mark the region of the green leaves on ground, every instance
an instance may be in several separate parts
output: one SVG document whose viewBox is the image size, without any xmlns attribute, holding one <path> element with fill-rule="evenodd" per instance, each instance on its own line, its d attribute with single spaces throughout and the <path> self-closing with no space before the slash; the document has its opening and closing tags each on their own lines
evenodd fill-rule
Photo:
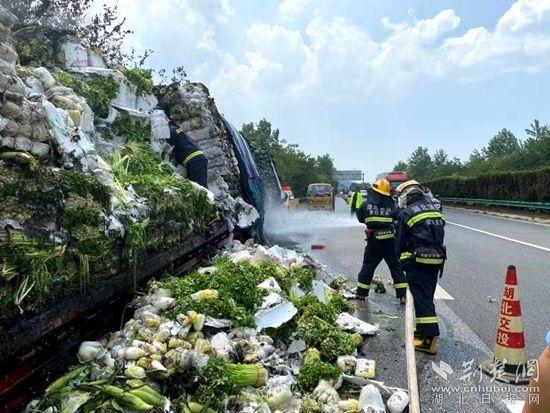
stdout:
<svg viewBox="0 0 550 413">
<path fill-rule="evenodd" d="M 265 291 L 257 288 L 257 285 L 272 275 L 272 263 L 267 262 L 256 265 L 248 263 L 236 263 L 223 259 L 216 262 L 214 266 L 215 270 L 213 274 L 203 274 L 196 272 L 184 278 L 168 278 L 162 282 L 163 287 L 172 291 L 172 295 L 177 299 L 176 306 L 168 312 L 168 317 L 174 317 L 178 314 L 193 310 L 197 312 L 217 318 L 232 319 L 237 326 L 254 326 L 254 311 L 260 306 L 265 295 Z M 190 295 L 203 289 L 215 289 L 220 293 L 217 299 L 202 301 L 196 301 Z"/>
<path fill-rule="evenodd" d="M 303 392 L 312 392 L 321 379 L 329 380 L 333 379 L 336 380 L 341 373 L 341 369 L 338 366 L 322 361 L 320 352 L 315 348 L 311 348 L 307 350 L 303 365 L 301 366 L 297 382 L 298 389 Z"/>
<path fill-rule="evenodd" d="M 308 316 L 307 312 L 300 320 L 298 324 L 298 334 L 304 340 L 308 346 L 319 349 L 323 359 L 330 362 L 335 362 L 338 356 L 352 354 L 360 343 L 360 337 L 341 331 L 337 327 L 315 315 Z"/>
<path fill-rule="evenodd" d="M 228 396 L 238 394 L 242 388 L 249 386 L 260 386 L 264 384 L 267 376 L 266 370 L 260 364 L 236 364 L 230 363 L 219 357 L 210 357 L 206 366 L 200 373 L 199 380 L 199 385 L 195 395 L 197 402 L 204 406 L 223 411 L 225 400 Z"/>
</svg>

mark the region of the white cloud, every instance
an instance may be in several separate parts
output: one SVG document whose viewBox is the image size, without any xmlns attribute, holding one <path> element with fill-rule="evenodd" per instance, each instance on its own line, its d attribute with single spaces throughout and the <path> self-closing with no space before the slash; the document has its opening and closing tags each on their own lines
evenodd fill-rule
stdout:
<svg viewBox="0 0 550 413">
<path fill-rule="evenodd" d="M 333 13 L 331 0 L 285 0 L 280 3 L 276 23 L 255 22 L 243 27 L 238 26 L 240 17 L 228 0 L 181 0 L 152 2 L 145 0 L 106 0 L 112 4 L 116 3 L 136 34 L 131 37 L 132 45 L 139 49 L 150 48 L 156 51 L 151 60 L 157 68 L 184 65 L 192 79 L 202 80 L 211 86 L 215 95 L 233 100 L 256 98 L 262 99 L 295 97 L 301 95 L 329 100 L 341 100 L 406 90 L 412 85 L 448 78 L 476 81 L 485 77 L 517 71 L 530 74 L 542 71 L 550 64 L 550 2 L 546 0 L 517 0 L 492 27 L 461 28 L 461 18 L 452 10 L 443 10 L 433 16 L 421 19 L 415 10 L 408 10 L 405 21 L 392 21 L 385 16 L 379 21 L 384 30 L 374 38 L 365 27 Z"/>
<path fill-rule="evenodd" d="M 482 27 L 471 28 L 460 35 L 455 34 L 462 22 L 453 10 L 443 10 L 431 18 L 417 19 L 412 11 L 408 13 L 409 21 L 392 22 L 386 17 L 380 22 L 388 32 L 385 38 L 375 41 L 365 29 L 340 16 L 326 17 L 316 14 L 302 30 L 290 29 L 280 24 L 254 23 L 247 30 L 247 41 L 242 59 L 236 56 L 226 57 L 213 83 L 213 90 L 223 90 L 234 97 L 241 95 L 243 90 L 262 96 L 281 96 L 303 93 L 326 99 L 336 99 L 372 93 L 385 93 L 402 90 L 413 84 L 446 77 L 471 80 L 521 70 L 528 74 L 543 70 L 550 58 L 550 3 L 546 0 L 519 0 L 500 18 L 493 29 Z M 284 0 L 278 8 L 283 17 L 296 16 L 312 5 L 308 0 Z"/>
<path fill-rule="evenodd" d="M 306 11 L 308 8 L 314 4 L 314 0 L 284 0 L 279 6 L 279 12 L 280 16 L 284 19 L 288 19 L 288 20 L 296 18 Z"/>
</svg>

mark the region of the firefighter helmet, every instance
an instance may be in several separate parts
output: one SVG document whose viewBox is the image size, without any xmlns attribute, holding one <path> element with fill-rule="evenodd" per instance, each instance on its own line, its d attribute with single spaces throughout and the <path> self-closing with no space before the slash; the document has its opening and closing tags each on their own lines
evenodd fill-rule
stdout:
<svg viewBox="0 0 550 413">
<path fill-rule="evenodd" d="M 422 189 L 422 187 L 420 183 L 415 180 L 408 180 L 408 181 L 401 183 L 396 189 L 396 194 L 399 195 L 405 189 L 414 185 L 415 186 L 416 186 L 420 189 Z"/>
<path fill-rule="evenodd" d="M 391 188 L 390 184 L 387 180 L 382 178 L 383 179 L 379 179 L 376 181 L 371 185 L 371 189 L 381 194 L 386 196 L 390 196 Z"/>
</svg>

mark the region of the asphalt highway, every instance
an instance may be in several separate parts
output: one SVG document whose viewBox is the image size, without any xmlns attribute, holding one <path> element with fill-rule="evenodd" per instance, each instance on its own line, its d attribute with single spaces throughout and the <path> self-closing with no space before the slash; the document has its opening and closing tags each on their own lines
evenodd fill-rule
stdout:
<svg viewBox="0 0 550 413">
<path fill-rule="evenodd" d="M 436 304 L 442 333 L 437 357 L 416 354 L 423 411 L 505 412 L 504 402 L 523 397 L 521 393 L 511 388 L 464 393 L 463 386 L 474 383 L 490 387 L 495 385 L 477 371 L 469 376 L 471 383 L 467 383 L 466 375 L 483 361 L 491 357 L 498 323 L 498 316 L 507 266 L 516 265 L 528 358 L 537 358 L 544 347 L 544 337 L 550 326 L 550 226 L 493 217 L 445 208 L 448 257 L 444 275 L 439 284 Z M 268 218 L 267 229 L 272 241 L 301 248 L 325 265 L 332 272 L 346 275 L 353 285 L 361 264 L 364 247 L 364 226 L 349 215 L 349 209 L 342 200 L 338 200 L 335 213 L 299 210 L 293 212 L 281 211 Z M 372 341 L 371 350 L 379 354 L 381 368 L 377 377 L 395 386 L 407 386 L 404 374 L 403 322 L 404 310 L 394 301 L 392 288 L 388 288 L 388 294 L 371 294 L 370 300 L 357 310 L 367 321 L 378 322 L 383 327 L 380 341 Z M 432 363 L 447 363 L 452 369 L 446 380 L 434 371 Z M 391 279 L 387 267 L 383 262 L 377 271 L 387 285 Z M 455 385 L 459 388 L 449 391 L 436 389 L 440 385 Z M 323 243 L 326 248 L 319 250 L 309 249 L 312 243 Z"/>
</svg>

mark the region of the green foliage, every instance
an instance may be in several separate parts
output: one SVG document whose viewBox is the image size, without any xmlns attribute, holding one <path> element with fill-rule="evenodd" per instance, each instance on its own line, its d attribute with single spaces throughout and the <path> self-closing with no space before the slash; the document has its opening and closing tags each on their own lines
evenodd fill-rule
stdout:
<svg viewBox="0 0 550 413">
<path fill-rule="evenodd" d="M 67 238 L 66 245 L 53 245 L 45 238 L 28 238 L 18 231 L 0 232 L 0 264 L 3 281 L 10 284 L 18 294 L 9 301 L 22 309 L 39 308 L 56 298 L 71 292 L 71 287 L 80 283 L 79 276 L 98 273 L 98 269 L 107 267 L 111 260 L 101 260 L 112 249 L 113 241 L 104 234 L 102 213 L 107 213 L 110 206 L 110 191 L 93 176 L 74 171 L 55 171 L 38 166 L 36 169 L 24 168 L 7 164 L 0 160 L 0 218 L 15 219 L 30 227 L 41 227 L 46 222 L 56 221 L 58 228 L 66 231 Z M 86 269 L 87 262 L 87 272 L 78 274 L 77 268 Z M 4 317 L 9 318 L 11 313 L 2 309 Z M 6 272 L 5 267 L 12 270 Z"/>
<path fill-rule="evenodd" d="M 403 172 L 407 170 L 408 166 L 406 162 L 402 161 L 398 161 L 396 165 L 393 167 L 392 171 L 401 172 Z"/>
<path fill-rule="evenodd" d="M 168 312 L 168 317 L 174 317 L 178 314 L 185 313 L 190 310 L 217 318 L 231 319 L 239 326 L 254 326 L 254 311 L 262 302 L 265 292 L 257 288 L 257 285 L 271 275 L 271 263 L 263 263 L 256 266 L 246 262 L 236 263 L 223 259 L 215 262 L 216 271 L 212 274 L 208 275 L 195 272 L 184 278 L 168 278 L 162 282 L 163 287 L 171 290 L 173 296 L 177 298 L 176 306 Z M 215 289 L 220 293 L 217 299 L 201 301 L 194 300 L 190 295 L 203 289 Z"/>
<path fill-rule="evenodd" d="M 88 225 L 96 227 L 100 224 L 101 216 L 101 207 L 89 194 L 85 197 L 82 197 L 76 194 L 71 194 L 65 201 L 62 207 L 60 215 L 60 222 L 61 226 L 67 229 L 72 229 L 82 225 Z"/>
<path fill-rule="evenodd" d="M 298 335 L 305 341 L 308 346 L 318 348 L 321 353 L 323 359 L 330 362 L 335 362 L 338 356 L 352 354 L 355 350 L 359 343 L 357 339 L 354 335 L 343 332 L 328 322 L 314 315 L 310 316 L 306 315 L 299 320 Z"/>
<path fill-rule="evenodd" d="M 132 119 L 128 113 L 124 111 L 120 111 L 112 125 L 112 130 L 115 135 L 125 137 L 128 141 L 137 142 L 144 142 L 148 143 L 151 133 L 151 128 L 149 123 L 143 124 L 143 120 Z"/>
<path fill-rule="evenodd" d="M 265 119 L 261 119 L 256 126 L 253 122 L 242 125 L 241 133 L 247 140 L 249 144 L 255 148 L 263 150 L 270 153 L 280 146 L 279 134 L 280 135 L 279 129 L 272 130 L 271 123 Z"/>
<path fill-rule="evenodd" d="M 260 365 L 250 364 L 235 364 L 227 362 L 223 358 L 214 356 L 209 358 L 207 365 L 201 370 L 198 381 L 198 387 L 195 396 L 198 403 L 205 407 L 216 409 L 218 411 L 224 411 L 224 402 L 229 396 L 238 394 L 242 388 L 249 386 L 257 386 L 265 382 L 266 372 Z"/>
<path fill-rule="evenodd" d="M 337 317 L 338 313 L 336 309 L 329 303 L 322 303 L 315 295 L 309 294 L 303 297 L 298 301 L 297 306 L 300 310 L 304 317 L 316 317 L 329 323 L 333 324 Z"/>
<path fill-rule="evenodd" d="M 135 222 L 130 219 L 127 219 L 124 224 L 124 244 L 127 260 L 133 276 L 134 284 L 134 288 L 137 288 L 137 282 L 138 266 L 145 258 L 147 248 L 146 233 L 146 228 L 149 222 L 148 218 L 141 222 Z"/>
<path fill-rule="evenodd" d="M 343 312 L 353 312 L 354 308 L 352 304 L 345 298 L 337 292 L 329 292 L 328 295 L 328 302 L 335 310 L 339 314 Z"/>
<path fill-rule="evenodd" d="M 309 393 L 314 390 L 320 380 L 322 379 L 326 380 L 337 379 L 341 373 L 341 369 L 336 365 L 328 363 L 322 361 L 320 353 L 316 348 L 310 348 L 307 352 L 303 365 L 301 366 L 297 382 L 297 386 L 300 391 Z"/>
<path fill-rule="evenodd" d="M 321 156 L 315 157 L 306 154 L 298 148 L 298 145 L 293 144 L 289 144 L 284 140 L 279 138 L 279 129 L 272 130 L 271 123 L 263 119 L 255 125 L 254 123 L 243 124 L 241 132 L 250 144 L 253 149 L 265 151 L 271 155 L 276 165 L 281 182 L 285 185 L 290 185 L 297 196 L 305 196 L 307 190 L 307 186 L 311 183 L 329 183 L 333 184 L 333 180 L 332 176 L 334 171 L 333 159 L 327 154 Z"/>
<path fill-rule="evenodd" d="M 280 268 L 275 271 L 277 280 L 283 291 L 290 297 L 290 291 L 293 283 L 297 283 L 300 288 L 306 292 L 311 291 L 312 287 L 312 283 L 315 276 L 315 272 L 311 269 L 302 267 L 293 267 L 287 270 L 283 270 L 279 267 Z M 278 264 L 274 264 L 275 266 Z"/>
<path fill-rule="evenodd" d="M 501 157 L 510 155 L 520 150 L 520 143 L 513 133 L 508 130 L 504 128 L 500 131 L 491 139 L 486 147 L 482 148 L 482 152 L 485 157 L 490 158 L 497 159 Z"/>
<path fill-rule="evenodd" d="M 124 69 L 123 73 L 128 81 L 136 87 L 138 94 L 142 95 L 146 94 L 150 94 L 153 92 L 154 84 L 152 78 L 152 70 L 138 67 L 136 67 L 129 69 Z"/>
<path fill-rule="evenodd" d="M 65 71 L 58 71 L 54 73 L 55 79 L 61 84 L 72 89 L 78 95 L 83 97 L 96 115 L 100 117 L 107 117 L 109 112 L 109 103 L 118 95 L 119 85 L 112 77 L 108 76 L 91 75 L 85 78 L 81 78 Z"/>
<path fill-rule="evenodd" d="M 481 174 L 471 177 L 454 177 L 440 178 L 425 183 L 436 193 L 442 196 L 466 198 L 504 199 L 508 200 L 527 201 L 537 201 L 546 202 L 550 201 L 550 167 L 529 171 L 520 171 L 489 173 Z"/>
<path fill-rule="evenodd" d="M 95 176 L 77 171 L 71 171 L 63 170 L 58 172 L 57 177 L 61 185 L 61 189 L 66 197 L 70 194 L 76 194 L 85 197 L 89 195 L 106 210 L 109 211 L 111 207 L 111 193 L 110 189 L 101 183 Z"/>
<path fill-rule="evenodd" d="M 525 171 L 534 170 L 550 166 L 550 125 L 543 125 L 535 119 L 529 128 L 525 130 L 527 137 L 523 141 L 517 138 L 512 132 L 505 128 L 497 132 L 490 140 L 487 146 L 480 149 L 474 149 L 466 162 L 462 162 L 457 158 L 450 159 L 446 152 L 441 149 L 437 151 L 431 156 L 428 152 L 427 148 L 419 147 L 412 153 L 407 163 L 400 161 L 395 165 L 394 170 L 405 170 L 411 178 L 423 181 L 428 181 L 428 186 L 437 181 L 437 188 L 431 188 L 440 195 L 455 196 L 459 193 L 477 193 L 482 194 L 497 193 L 508 194 L 506 199 L 536 200 L 545 196 L 529 195 L 534 197 L 530 199 L 525 199 L 525 189 L 521 194 L 495 188 L 488 188 L 482 189 L 475 183 L 476 188 L 461 188 L 460 185 L 472 182 L 477 182 L 481 185 L 487 185 L 488 176 L 497 173 L 505 173 L 513 171 Z M 442 187 L 439 178 L 452 181 L 448 187 Z M 458 177 L 474 177 L 475 181 L 464 181 Z M 507 180 L 511 179 L 509 175 L 504 175 Z"/>
<path fill-rule="evenodd" d="M 194 231 L 199 232 L 205 227 L 211 217 L 212 207 L 204 191 L 196 192 L 192 184 L 187 180 L 173 174 L 171 165 L 163 162 L 159 155 L 152 150 L 149 145 L 132 142 L 126 146 L 122 154 L 115 151 L 110 159 L 116 179 L 124 187 L 132 185 L 136 192 L 150 201 L 149 217 L 150 221 L 147 232 L 147 238 L 150 246 L 164 250 L 180 242 L 183 236 L 190 234 Z"/>
<path fill-rule="evenodd" d="M 16 50 L 18 54 L 20 64 L 24 66 L 41 66 L 47 57 L 51 56 L 53 53 L 51 46 L 47 43 L 39 39 L 33 39 L 27 40 L 19 39 L 16 43 Z"/>
</svg>

